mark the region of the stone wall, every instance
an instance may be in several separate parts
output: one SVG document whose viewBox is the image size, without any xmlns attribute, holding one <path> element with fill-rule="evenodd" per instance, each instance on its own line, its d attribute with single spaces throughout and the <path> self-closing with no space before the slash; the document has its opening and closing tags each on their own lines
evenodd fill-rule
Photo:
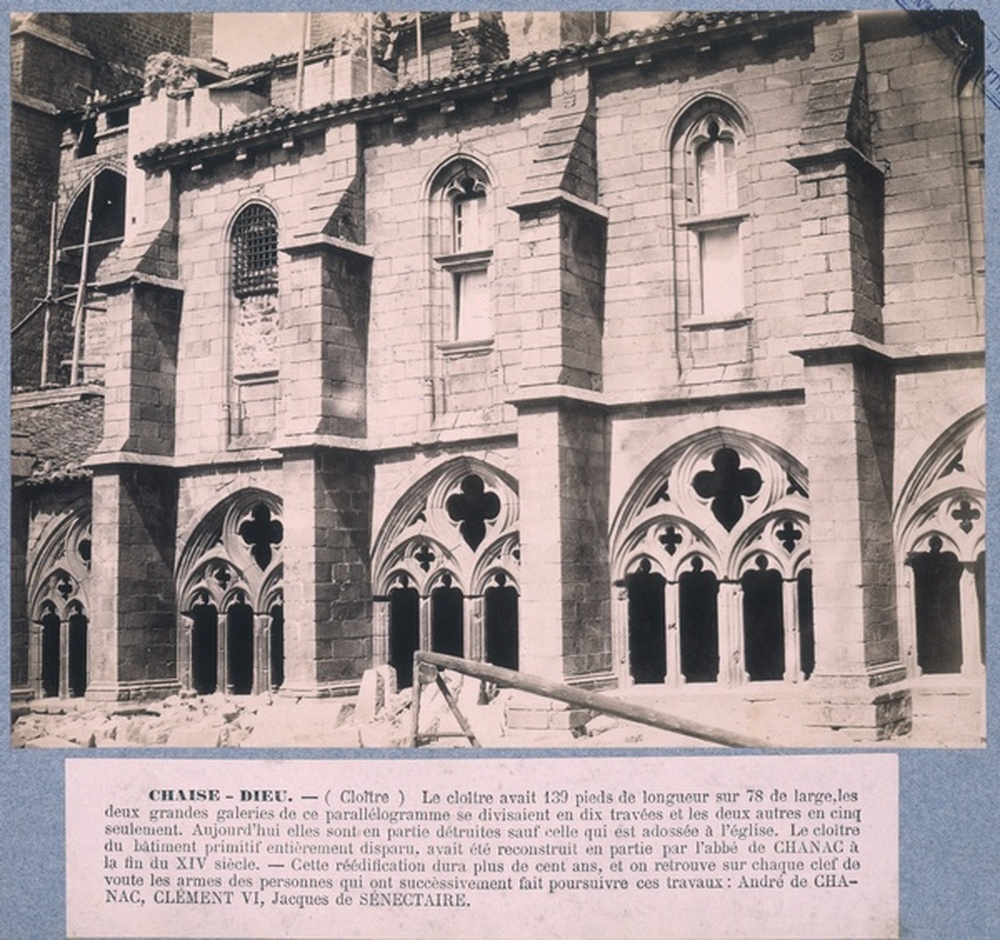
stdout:
<svg viewBox="0 0 1000 940">
<path fill-rule="evenodd" d="M 900 566 L 892 516 L 906 479 L 938 436 L 981 402 L 981 224 L 973 115 L 958 104 L 956 66 L 942 47 L 901 20 L 874 30 L 850 13 L 792 20 L 768 34 L 730 33 L 722 45 L 692 40 L 655 54 L 606 59 L 599 70 L 570 60 L 510 85 L 408 95 L 357 122 L 343 114 L 284 139 L 231 143 L 134 177 L 147 221 L 109 287 L 109 367 L 105 442 L 94 480 L 95 589 L 99 597 L 92 661 L 98 696 L 159 687 L 177 674 L 173 560 L 208 512 L 241 491 L 259 489 L 282 506 L 286 693 L 316 696 L 352 692 L 385 638 L 373 623 L 372 551 L 384 525 L 437 468 L 462 457 L 508 474 L 521 506 L 514 537 L 519 549 L 521 669 L 597 684 L 624 678 L 622 604 L 613 615 L 609 535 L 623 503 L 655 460 L 688 438 L 753 438 L 768 455 L 783 451 L 807 479 L 786 482 L 808 534 L 815 587 L 816 677 L 841 689 L 822 720 L 835 724 L 837 708 L 871 731 L 881 720 L 870 687 L 904 678 L 897 608 Z M 737 142 L 744 308 L 724 323 L 699 320 L 698 228 L 685 225 L 692 186 L 680 142 L 691 113 L 730 115 Z M 485 187 L 487 297 L 493 336 L 462 342 L 455 332 L 455 249 L 442 169 L 466 160 Z M 250 201 L 269 206 L 279 224 L 278 292 L 267 318 L 277 337 L 265 360 L 247 350 L 231 285 L 231 224 Z M 266 365 L 267 381 L 254 386 L 262 434 L 234 433 L 235 375 L 244 360 Z M 503 55 L 494 16 L 454 20 L 457 56 Z M 120 158 L 109 137 L 92 157 L 63 156 L 64 203 L 101 161 Z M 739 570 L 726 584 L 727 624 L 737 650 Z M 483 604 L 468 596 L 467 634 L 477 631 Z M 170 466 L 120 467 L 122 455 Z M 784 573 L 785 603 L 799 590 L 791 570 Z M 735 659 L 724 674 L 736 685 L 746 679 Z"/>
</svg>

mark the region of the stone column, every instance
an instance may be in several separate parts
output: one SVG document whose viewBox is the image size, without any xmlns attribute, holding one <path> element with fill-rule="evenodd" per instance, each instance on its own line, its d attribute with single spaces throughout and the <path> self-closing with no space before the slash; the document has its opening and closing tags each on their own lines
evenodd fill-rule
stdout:
<svg viewBox="0 0 1000 940">
<path fill-rule="evenodd" d="M 279 425 L 281 432 L 274 446 L 283 453 L 284 532 L 285 664 L 283 694 L 318 696 L 356 692 L 364 670 L 373 664 L 372 597 L 370 565 L 373 465 L 360 446 L 366 432 L 366 372 L 371 256 L 364 247 L 311 229 L 292 236 L 282 249 L 289 255 L 288 276 L 283 285 L 280 363 L 283 411 Z"/>
<path fill-rule="evenodd" d="M 975 580 L 975 563 L 963 563 L 962 572 L 959 583 L 962 642 L 962 674 L 968 676 L 980 676 L 984 671 L 981 645 L 980 616 L 979 603 Z"/>
<path fill-rule="evenodd" d="M 269 615 L 256 613 L 253 618 L 254 628 L 254 669 L 253 690 L 254 694 L 259 694 L 269 691 L 271 687 L 270 658 L 270 627 L 271 619 Z"/>
<path fill-rule="evenodd" d="M 615 679 L 618 686 L 625 686 L 628 682 L 628 641 L 627 637 L 628 629 L 628 594 L 623 582 L 616 582 L 614 586 L 611 604 L 612 658 Z"/>
<path fill-rule="evenodd" d="M 91 608 L 88 636 L 90 673 L 86 698 L 105 700 L 118 700 L 171 693 L 179 688 L 177 673 L 177 617 L 174 594 L 173 571 L 176 506 L 176 481 L 172 470 L 160 466 L 127 465 L 95 467 L 93 485 Z"/>
<path fill-rule="evenodd" d="M 515 398 L 518 412 L 523 622 L 531 627 L 522 631 L 521 669 L 555 678 L 600 677 L 610 680 L 614 672 L 610 619 L 610 574 L 607 545 L 610 462 L 608 424 L 598 394 L 602 381 L 602 308 L 606 212 L 589 201 L 565 191 L 544 189 L 579 159 L 588 142 L 587 85 L 580 76 L 580 87 L 564 91 L 580 124 L 554 125 L 548 133 L 555 141 L 557 125 L 564 137 L 551 149 L 562 155 L 540 170 L 531 197 L 512 207 L 520 216 L 521 232 L 519 266 L 528 303 L 524 312 L 521 387 Z"/>
<path fill-rule="evenodd" d="M 737 583 L 719 581 L 718 598 L 719 668 L 718 682 L 723 685 L 733 686 L 742 684 L 745 678 L 741 652 L 743 644 L 740 634 L 742 629 L 742 587 Z"/>
<path fill-rule="evenodd" d="M 389 626 L 389 604 L 387 596 L 374 597 L 373 608 L 373 663 L 377 666 L 387 663 L 389 656 L 389 644 L 388 640 Z"/>
<path fill-rule="evenodd" d="M 464 636 L 464 647 L 466 658 L 477 660 L 485 660 L 486 649 L 485 636 L 485 598 L 481 595 L 466 595 L 464 606 L 465 613 Z"/>
<path fill-rule="evenodd" d="M 557 679 L 601 676 L 611 679 L 614 669 L 610 623 L 610 577 L 607 554 L 608 508 L 607 504 L 608 458 L 607 433 L 603 414 L 584 403 L 565 402 L 519 408 L 520 461 L 522 621 L 520 662 L 522 670 Z"/>
<path fill-rule="evenodd" d="M 909 718 L 909 698 L 902 693 L 880 694 L 876 688 L 906 677 L 900 654 L 896 606 L 895 553 L 891 520 L 894 405 L 892 363 L 865 345 L 805 353 L 807 447 L 809 456 L 812 565 L 814 586 L 816 667 L 809 684 L 810 696 L 818 707 L 817 722 L 847 729 L 852 736 L 871 737 L 900 731 Z"/>
<path fill-rule="evenodd" d="M 675 582 L 667 582 L 664 587 L 664 602 L 666 641 L 666 684 L 670 686 L 680 686 L 684 681 L 681 670 L 681 653 L 679 603 L 679 585 Z"/>
<path fill-rule="evenodd" d="M 40 623 L 32 621 L 29 626 L 28 676 L 29 690 L 32 697 L 41 697 L 43 692 L 41 672 L 42 668 L 42 653 L 43 631 Z"/>
<path fill-rule="evenodd" d="M 801 671 L 799 608 L 798 603 L 798 585 L 794 579 L 783 580 L 784 664 L 784 681 L 799 682 L 803 678 Z"/>
<path fill-rule="evenodd" d="M 88 464 L 93 469 L 92 572 L 90 625 L 88 635 L 91 668 L 86 697 L 111 700 L 168 693 L 177 689 L 177 616 L 173 579 L 177 485 L 169 459 L 174 449 L 176 366 L 181 293 L 177 284 L 151 275 L 133 274 L 101 286 L 107 295 L 107 349 L 104 438 Z"/>
<path fill-rule="evenodd" d="M 365 454 L 344 450 L 304 448 L 285 451 L 283 466 L 284 519 L 285 675 L 283 694 L 317 696 L 355 692 L 365 669 L 372 665 L 372 593 L 369 558 L 373 472 L 370 459 Z"/>
<path fill-rule="evenodd" d="M 177 617 L 177 652 L 178 662 L 177 675 L 180 688 L 185 690 L 192 688 L 192 677 L 191 668 L 193 619 L 186 613 L 179 613 Z"/>
<path fill-rule="evenodd" d="M 847 14 L 818 21 L 814 27 L 816 63 L 798 147 L 790 161 L 799 173 L 802 239 L 799 269 L 803 287 L 804 366 L 815 616 L 816 667 L 808 686 L 814 723 L 843 729 L 852 738 L 882 737 L 907 729 L 911 705 L 906 692 L 879 693 L 876 687 L 905 678 L 899 650 L 895 592 L 895 562 L 891 520 L 895 407 L 893 363 L 882 351 L 884 172 L 873 160 L 866 69 L 857 14 Z"/>
<path fill-rule="evenodd" d="M 519 271 L 523 293 L 521 386 L 514 398 L 518 411 L 522 609 L 521 669 L 551 678 L 592 684 L 611 683 L 616 673 L 610 616 L 611 581 L 608 554 L 610 450 L 608 418 L 601 403 L 603 298 L 607 211 L 597 204 L 593 91 L 586 68 L 554 78 L 551 91 L 553 105 L 521 197 L 510 207 L 520 217 Z M 577 721 L 576 713 L 549 709 L 543 716 L 525 717 L 532 727 L 572 727 Z"/>
</svg>

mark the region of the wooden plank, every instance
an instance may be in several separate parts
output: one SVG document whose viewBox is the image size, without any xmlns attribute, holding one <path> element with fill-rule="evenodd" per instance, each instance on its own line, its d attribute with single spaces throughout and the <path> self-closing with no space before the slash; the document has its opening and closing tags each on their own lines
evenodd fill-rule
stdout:
<svg viewBox="0 0 1000 940">
<path fill-rule="evenodd" d="M 415 672 L 419 663 L 430 664 L 439 669 L 449 669 L 497 684 L 503 687 L 514 688 L 571 705 L 695 738 L 729 746 L 763 748 L 772 746 L 769 742 L 726 729 L 717 728 L 684 718 L 663 713 L 647 707 L 622 701 L 611 696 L 576 688 L 541 677 L 488 664 L 437 653 L 418 651 L 414 656 Z"/>
<path fill-rule="evenodd" d="M 474 734 L 465 717 L 460 710 L 457 702 L 440 673 L 439 671 L 436 680 L 440 691 L 463 732 L 470 742 L 472 746 L 477 748 L 481 746 Z"/>
<path fill-rule="evenodd" d="M 423 683 L 422 664 L 414 656 L 413 681 L 411 697 L 411 735 L 410 746 L 414 748 L 418 746 L 421 736 L 419 732 L 420 701 Z M 432 666 L 428 669 L 433 669 L 435 677 L 438 671 Z"/>
</svg>

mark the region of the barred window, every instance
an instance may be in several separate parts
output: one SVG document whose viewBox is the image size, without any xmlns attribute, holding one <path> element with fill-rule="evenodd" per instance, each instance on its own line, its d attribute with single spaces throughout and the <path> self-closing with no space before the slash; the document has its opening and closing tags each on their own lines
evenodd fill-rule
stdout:
<svg viewBox="0 0 1000 940">
<path fill-rule="evenodd" d="M 277 246 L 277 221 L 275 216 L 265 205 L 251 204 L 242 211 L 235 221 L 232 234 L 233 252 L 233 291 L 237 298 L 277 293 L 278 281 Z"/>
</svg>

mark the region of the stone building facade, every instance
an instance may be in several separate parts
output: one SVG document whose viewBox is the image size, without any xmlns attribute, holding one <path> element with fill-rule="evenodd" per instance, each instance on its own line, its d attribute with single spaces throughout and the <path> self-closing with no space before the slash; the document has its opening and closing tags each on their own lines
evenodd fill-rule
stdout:
<svg viewBox="0 0 1000 940">
<path fill-rule="evenodd" d="M 57 374 L 53 313 L 43 386 L 14 394 L 13 695 L 130 699 L 185 689 L 321 697 L 355 692 L 365 668 L 388 662 L 407 686 L 415 648 L 437 649 L 592 688 L 654 687 L 679 701 L 708 691 L 737 707 L 763 701 L 853 741 L 905 734 L 915 720 L 980 724 L 985 610 L 983 109 L 979 20 L 857 13 L 609 14 L 507 12 L 313 18 L 313 49 L 232 72 L 188 55 L 157 56 L 133 97 L 93 101 L 64 125 L 58 172 L 56 279 L 76 305 L 62 332 L 72 375 Z M 38 376 L 41 342 L 14 348 Z"/>
</svg>

